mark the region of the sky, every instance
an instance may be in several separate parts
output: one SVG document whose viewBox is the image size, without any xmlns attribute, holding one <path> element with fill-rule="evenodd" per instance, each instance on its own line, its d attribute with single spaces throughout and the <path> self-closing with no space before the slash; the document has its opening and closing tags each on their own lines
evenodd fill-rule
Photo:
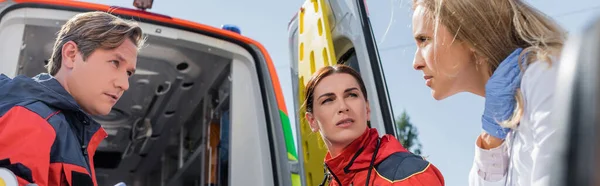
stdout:
<svg viewBox="0 0 600 186">
<path fill-rule="evenodd" d="M 397 117 L 403 110 L 407 112 L 411 121 L 420 131 L 419 139 L 423 145 L 423 155 L 441 171 L 448 186 L 463 186 L 468 184 L 468 173 L 472 165 L 476 137 L 481 133 L 480 117 L 483 110 L 484 98 L 468 93 L 461 93 L 438 102 L 432 98 L 429 88 L 425 86 L 421 72 L 413 70 L 412 64 L 415 48 L 412 36 L 410 4 L 413 0 L 367 0 L 373 31 L 377 41 L 394 113 Z M 293 100 L 290 70 L 290 57 L 287 24 L 305 1 L 299 0 L 261 0 L 257 1 L 241 0 L 154 0 L 154 6 L 149 11 L 217 27 L 224 24 L 235 24 L 241 28 L 242 34 L 263 44 L 274 61 L 281 83 L 289 113 L 293 124 L 295 120 L 293 113 Z M 567 30 L 575 34 L 590 20 L 600 12 L 600 0 L 525 0 L 530 4 L 552 17 Z M 100 3 L 133 8 L 133 0 L 104 0 Z"/>
</svg>

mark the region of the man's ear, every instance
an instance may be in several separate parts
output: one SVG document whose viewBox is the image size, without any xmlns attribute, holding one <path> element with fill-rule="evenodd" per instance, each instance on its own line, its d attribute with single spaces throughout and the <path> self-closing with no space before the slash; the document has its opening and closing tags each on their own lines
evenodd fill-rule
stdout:
<svg viewBox="0 0 600 186">
<path fill-rule="evenodd" d="M 67 41 L 62 47 L 62 59 L 61 66 L 65 68 L 72 69 L 74 66 L 76 58 L 79 53 L 77 45 L 74 41 Z"/>
<path fill-rule="evenodd" d="M 305 118 L 308 123 L 310 127 L 312 132 L 316 132 L 319 131 L 319 127 L 312 113 L 306 112 L 305 114 Z"/>
</svg>

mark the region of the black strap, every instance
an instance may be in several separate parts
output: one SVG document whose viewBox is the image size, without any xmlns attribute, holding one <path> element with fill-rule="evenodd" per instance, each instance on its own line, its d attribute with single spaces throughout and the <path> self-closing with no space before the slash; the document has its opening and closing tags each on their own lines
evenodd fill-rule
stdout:
<svg viewBox="0 0 600 186">
<path fill-rule="evenodd" d="M 350 168 L 357 157 L 361 154 L 364 149 L 364 147 L 361 147 L 353 156 L 349 163 L 344 167 L 344 173 L 347 174 L 350 172 L 349 168 Z"/>
<path fill-rule="evenodd" d="M 377 142 L 374 153 L 373 154 L 369 167 L 368 174 L 367 172 L 366 186 L 370 185 L 369 184 L 371 172 L 373 168 L 376 157 L 377 154 L 380 146 L 380 137 L 379 139 L 378 137 Z"/>
</svg>

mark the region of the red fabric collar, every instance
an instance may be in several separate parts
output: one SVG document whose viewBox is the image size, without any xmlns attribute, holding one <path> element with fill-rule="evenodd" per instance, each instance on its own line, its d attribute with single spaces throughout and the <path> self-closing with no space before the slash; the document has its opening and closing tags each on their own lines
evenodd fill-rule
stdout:
<svg viewBox="0 0 600 186">
<path fill-rule="evenodd" d="M 367 128 L 363 134 L 344 149 L 338 156 L 334 157 L 328 152 L 325 157 L 325 163 L 335 178 L 336 177 L 345 185 L 352 180 L 353 173 L 368 169 L 376 147 L 377 141 L 379 137 L 377 130 L 374 128 Z M 398 152 L 404 152 L 408 151 L 391 135 L 387 134 L 380 138 L 380 144 L 375 160 L 374 165 L 378 164 L 392 154 Z M 352 160 L 354 156 L 358 156 L 353 160 Z M 348 167 L 346 171 L 344 169 Z"/>
</svg>

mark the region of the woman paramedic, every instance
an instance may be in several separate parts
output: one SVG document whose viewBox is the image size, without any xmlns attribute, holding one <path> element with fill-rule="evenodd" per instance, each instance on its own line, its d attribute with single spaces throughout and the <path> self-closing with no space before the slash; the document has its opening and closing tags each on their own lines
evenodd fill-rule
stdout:
<svg viewBox="0 0 600 186">
<path fill-rule="evenodd" d="M 559 54 L 562 49 L 566 34 L 556 23 L 521 0 L 454 0 L 450 1 L 436 0 L 413 0 L 413 33 L 417 46 L 413 64 L 414 69 L 422 71 L 427 85 L 431 88 L 432 95 L 437 101 L 461 92 L 468 92 L 485 97 L 485 107 L 481 119 L 482 132 L 475 141 L 476 149 L 473 166 L 469 178 L 469 185 L 549 185 L 552 162 L 563 150 L 555 145 L 565 138 L 560 126 L 551 122 L 550 116 L 553 105 L 553 98 Z"/>
<path fill-rule="evenodd" d="M 359 74 L 350 67 L 341 65 L 323 67 L 314 74 L 306 85 L 304 107 L 306 109 L 305 118 L 308 122 L 313 132 L 319 132 L 328 150 L 325 159 L 325 165 L 326 173 L 322 185 L 327 181 L 332 185 L 339 186 L 358 185 L 401 186 L 405 185 L 422 186 L 440 186 L 444 185 L 443 177 L 437 168 L 419 156 L 415 155 L 404 149 L 397 139 L 391 135 L 386 135 L 380 138 L 376 129 L 368 127 L 367 123 L 371 111 L 368 102 L 365 86 Z"/>
</svg>

